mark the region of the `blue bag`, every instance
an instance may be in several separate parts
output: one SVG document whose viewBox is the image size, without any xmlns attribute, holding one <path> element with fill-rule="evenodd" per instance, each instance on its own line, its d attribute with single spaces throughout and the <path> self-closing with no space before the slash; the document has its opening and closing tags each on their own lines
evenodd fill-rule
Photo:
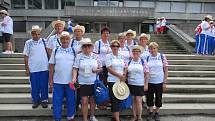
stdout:
<svg viewBox="0 0 215 121">
<path fill-rule="evenodd" d="M 98 75 L 94 84 L 94 98 L 97 105 L 98 105 L 108 102 L 110 99 L 109 95 L 109 91 L 107 87 L 104 85 L 103 81 L 99 80 L 98 77 Z"/>
<path fill-rule="evenodd" d="M 132 96 L 130 95 L 129 94 L 128 98 L 124 99 L 126 100 L 121 100 L 119 106 L 120 110 L 122 111 L 122 110 L 130 108 L 132 105 Z"/>
</svg>

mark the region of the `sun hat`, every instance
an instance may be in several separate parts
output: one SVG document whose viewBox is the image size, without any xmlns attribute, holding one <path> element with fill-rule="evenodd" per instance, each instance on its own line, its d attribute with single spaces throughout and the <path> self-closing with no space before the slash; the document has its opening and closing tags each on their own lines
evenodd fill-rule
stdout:
<svg viewBox="0 0 215 121">
<path fill-rule="evenodd" d="M 80 25 L 77 25 L 71 29 L 73 29 L 73 32 L 77 29 L 81 30 L 83 33 L 84 35 L 85 31 L 85 27 Z"/>
<path fill-rule="evenodd" d="M 65 26 L 65 21 L 57 20 L 52 22 L 52 27 L 55 28 L 55 25 L 58 24 L 62 24 L 64 28 Z"/>
<path fill-rule="evenodd" d="M 210 15 L 206 15 L 205 18 L 207 18 L 211 20 L 213 20 L 213 17 Z"/>
<path fill-rule="evenodd" d="M 65 37 L 70 37 L 71 39 L 71 34 L 70 36 L 69 32 L 65 31 L 63 31 L 60 36 L 60 38 Z"/>
<path fill-rule="evenodd" d="M 93 45 L 93 44 L 90 38 L 83 38 L 80 42 L 80 43 L 82 46 L 85 45 Z"/>
<path fill-rule="evenodd" d="M 6 10 L 0 10 L 0 13 L 2 13 L 6 15 L 10 15 L 9 14 Z"/>
<path fill-rule="evenodd" d="M 125 37 L 125 33 L 120 33 L 119 32 L 118 37 Z"/>
<path fill-rule="evenodd" d="M 124 35 L 130 34 L 128 33 L 132 34 L 132 37 L 135 38 L 136 36 L 136 31 L 134 31 L 130 29 L 124 33 L 126 34 Z"/>
<path fill-rule="evenodd" d="M 122 100 L 126 99 L 129 95 L 130 93 L 130 91 L 126 83 L 122 81 L 118 80 L 119 81 L 116 81 L 112 88 L 113 92 L 114 95 L 117 99 Z"/>
<path fill-rule="evenodd" d="M 115 46 L 120 46 L 120 42 L 117 40 L 112 40 L 110 44 L 110 46 L 114 46 L 113 45 Z M 117 44 L 118 45 L 116 45 L 116 44 Z"/>
<path fill-rule="evenodd" d="M 43 27 L 39 27 L 39 25 L 32 25 L 31 32 L 36 31 L 37 31 L 41 32 L 42 28 Z"/>
<path fill-rule="evenodd" d="M 150 38 L 150 35 L 148 34 L 143 33 L 139 36 L 138 40 L 143 37 L 146 37 L 149 42 Z"/>
<path fill-rule="evenodd" d="M 143 49 L 143 47 L 139 45 L 135 45 L 132 49 L 132 51 L 135 50 L 140 50 L 141 53 Z"/>
</svg>

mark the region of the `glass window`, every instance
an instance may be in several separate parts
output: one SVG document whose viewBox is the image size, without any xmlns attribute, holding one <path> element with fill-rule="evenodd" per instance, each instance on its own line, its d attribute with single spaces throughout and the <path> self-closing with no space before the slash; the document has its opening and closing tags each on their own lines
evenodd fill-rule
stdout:
<svg viewBox="0 0 215 121">
<path fill-rule="evenodd" d="M 28 0 L 28 5 L 29 9 L 41 9 L 42 7 L 42 0 Z"/>
<path fill-rule="evenodd" d="M 126 7 L 139 7 L 140 5 L 140 1 L 138 0 L 125 0 L 124 3 Z"/>
<path fill-rule="evenodd" d="M 25 9 L 25 0 L 11 0 L 11 7 L 14 9 Z"/>
<path fill-rule="evenodd" d="M 119 1 L 117 0 L 110 0 L 109 6 L 110 5 L 112 7 L 118 7 L 119 5 Z"/>
<path fill-rule="evenodd" d="M 22 21 L 15 21 L 13 22 L 14 26 L 13 25 L 14 32 L 26 32 L 26 22 Z"/>
<path fill-rule="evenodd" d="M 45 0 L 45 9 L 58 9 L 58 0 Z"/>
<path fill-rule="evenodd" d="M 108 6 L 108 1 L 106 0 L 98 0 L 98 4 L 97 2 L 98 6 Z"/>
<path fill-rule="evenodd" d="M 63 10 L 64 8 L 64 6 L 75 6 L 75 0 L 62 0 L 61 7 Z"/>
</svg>

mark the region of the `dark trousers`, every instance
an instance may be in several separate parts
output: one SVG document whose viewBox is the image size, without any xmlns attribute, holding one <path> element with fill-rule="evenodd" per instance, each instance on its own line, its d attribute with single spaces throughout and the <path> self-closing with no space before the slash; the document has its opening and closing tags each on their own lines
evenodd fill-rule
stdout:
<svg viewBox="0 0 215 121">
<path fill-rule="evenodd" d="M 157 107 L 162 107 L 162 99 L 163 87 L 163 83 L 158 84 L 154 84 L 150 83 L 148 85 L 148 91 L 146 95 L 147 99 L 146 97 L 147 101 L 147 106 L 150 107 L 154 106 L 155 105 Z M 154 99 L 154 93 L 155 95 L 155 102 Z"/>
</svg>

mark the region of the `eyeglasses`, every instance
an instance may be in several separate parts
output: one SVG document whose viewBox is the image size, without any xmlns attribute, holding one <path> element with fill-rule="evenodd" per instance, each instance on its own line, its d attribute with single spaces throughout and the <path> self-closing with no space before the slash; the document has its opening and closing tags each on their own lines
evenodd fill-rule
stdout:
<svg viewBox="0 0 215 121">
<path fill-rule="evenodd" d="M 114 45 L 110 47 L 115 47 L 119 48 L 119 46 Z"/>
<path fill-rule="evenodd" d="M 89 48 L 92 46 L 90 45 L 85 45 L 81 46 L 84 48 L 88 47 Z"/>
<path fill-rule="evenodd" d="M 140 52 L 142 51 L 135 50 L 133 51 L 131 52 Z"/>
</svg>

